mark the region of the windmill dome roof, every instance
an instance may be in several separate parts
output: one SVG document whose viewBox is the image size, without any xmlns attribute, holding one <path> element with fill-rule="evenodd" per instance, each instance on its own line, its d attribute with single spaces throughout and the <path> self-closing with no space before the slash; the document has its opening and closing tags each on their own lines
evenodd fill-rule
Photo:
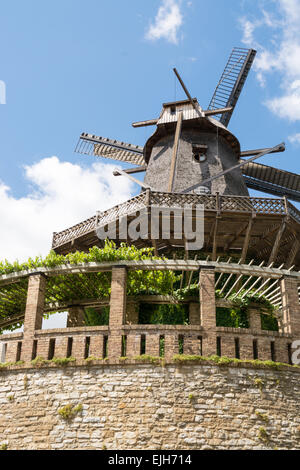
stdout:
<svg viewBox="0 0 300 470">
<path fill-rule="evenodd" d="M 182 130 L 193 130 L 197 132 L 205 132 L 215 134 L 225 139 L 236 155 L 239 160 L 241 150 L 239 141 L 224 125 L 217 120 L 209 116 L 205 117 L 194 116 L 189 109 L 190 115 L 189 117 L 183 116 Z M 162 112 L 155 131 L 147 141 L 144 147 L 144 158 L 147 164 L 149 162 L 153 146 L 162 138 L 175 132 L 177 121 L 177 116 L 164 117 L 164 112 Z"/>
</svg>

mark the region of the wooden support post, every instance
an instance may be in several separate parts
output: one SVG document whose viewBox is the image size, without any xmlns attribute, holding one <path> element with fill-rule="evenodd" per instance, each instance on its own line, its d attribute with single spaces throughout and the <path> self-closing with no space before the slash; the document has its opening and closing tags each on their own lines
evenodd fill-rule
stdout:
<svg viewBox="0 0 300 470">
<path fill-rule="evenodd" d="M 229 250 L 233 244 L 242 234 L 247 228 L 249 224 L 249 222 L 248 222 L 242 226 L 230 240 L 228 240 L 228 241 L 224 247 L 224 251 L 226 252 L 229 251 Z"/>
<path fill-rule="evenodd" d="M 159 256 L 157 247 L 157 243 L 155 239 L 153 239 L 151 240 L 152 244 L 152 245 L 154 249 L 154 254 L 155 256 Z"/>
<path fill-rule="evenodd" d="M 292 334 L 295 339 L 300 339 L 300 307 L 298 289 L 298 281 L 296 278 L 288 277 L 283 277 L 280 284 L 281 286 L 282 302 L 283 324 L 283 333 Z"/>
<path fill-rule="evenodd" d="M 175 137 L 172 156 L 170 172 L 168 188 L 168 192 L 172 192 L 173 183 L 175 174 L 176 162 L 178 152 L 180 136 L 181 132 L 183 117 L 183 113 L 181 110 L 178 115 L 178 119 L 176 128 Z"/>
<path fill-rule="evenodd" d="M 203 356 L 216 355 L 216 313 L 215 290 L 215 270 L 211 268 L 207 269 L 201 267 L 199 281 L 200 307 L 200 323 L 204 330 L 202 347 L 203 345 Z"/>
<path fill-rule="evenodd" d="M 241 256 L 241 264 L 243 264 L 245 262 L 247 255 L 250 239 L 254 221 L 255 214 L 252 214 L 252 215 L 248 223 L 244 241 L 243 248 Z"/>
<path fill-rule="evenodd" d="M 33 359 L 33 350 L 35 331 L 42 329 L 43 314 L 45 298 L 46 280 L 45 276 L 41 273 L 29 275 L 27 298 L 24 323 L 24 339 L 22 347 L 22 354 L 21 359 L 26 362 L 27 362 Z"/>
<path fill-rule="evenodd" d="M 296 239 L 291 249 L 286 263 L 285 268 L 288 269 L 292 266 L 297 255 L 300 249 L 300 241 L 297 239 Z"/>
<path fill-rule="evenodd" d="M 286 220 L 283 220 L 283 221 L 277 233 L 276 237 L 272 250 L 268 263 L 268 265 L 272 263 L 273 262 L 275 262 L 278 254 L 281 239 L 286 227 Z"/>
<path fill-rule="evenodd" d="M 217 255 L 217 237 L 219 221 L 219 217 L 216 217 L 214 228 L 213 237 L 213 242 L 212 257 L 212 261 L 216 261 Z"/>
</svg>

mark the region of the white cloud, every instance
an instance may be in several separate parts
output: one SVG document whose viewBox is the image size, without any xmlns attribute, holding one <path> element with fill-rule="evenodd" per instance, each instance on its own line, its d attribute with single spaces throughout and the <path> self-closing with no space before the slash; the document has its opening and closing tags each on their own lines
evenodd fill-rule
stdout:
<svg viewBox="0 0 300 470">
<path fill-rule="evenodd" d="M 266 85 L 270 74 L 280 79 L 280 88 L 282 91 L 265 103 L 272 112 L 283 118 L 286 118 L 292 121 L 300 120 L 300 6 L 300 0 L 275 0 L 270 2 L 274 7 L 271 12 L 261 9 L 259 17 L 255 18 L 242 18 L 240 21 L 243 31 L 243 41 L 247 46 L 257 48 L 258 52 L 254 65 L 258 79 L 262 85 Z M 261 31 L 264 35 L 263 40 L 259 42 L 257 37 Z M 270 33 L 270 41 L 266 46 L 266 34 Z"/>
<path fill-rule="evenodd" d="M 165 39 L 169 42 L 174 44 L 178 44 L 178 33 L 181 26 L 183 22 L 183 18 L 180 7 L 180 2 L 175 0 L 162 0 L 162 3 L 155 18 L 154 23 L 150 25 L 145 35 L 146 39 L 154 41 L 160 39 Z"/>
<path fill-rule="evenodd" d="M 294 90 L 292 84 L 290 87 L 290 91 L 284 94 L 283 96 L 274 98 L 270 100 L 266 101 L 266 104 L 271 111 L 275 114 L 282 118 L 291 120 L 292 121 L 300 120 L 300 85 Z"/>
<path fill-rule="evenodd" d="M 300 133 L 296 133 L 296 134 L 289 136 L 288 139 L 291 143 L 296 145 L 300 145 Z"/>
<path fill-rule="evenodd" d="M 56 157 L 42 159 L 38 163 L 25 167 L 25 177 L 32 185 L 32 192 L 24 197 L 18 198 L 13 196 L 9 187 L 0 181 L 0 218 L 1 222 L 0 239 L 0 260 L 6 258 L 12 261 L 16 259 L 23 260 L 40 254 L 45 255 L 51 250 L 52 232 L 63 230 L 94 215 L 97 210 L 104 210 L 126 200 L 132 196 L 134 185 L 129 179 L 122 177 L 113 177 L 112 172 L 116 165 L 99 162 L 94 163 L 90 168 L 83 168 L 78 165 L 66 162 L 62 162 Z"/>
<path fill-rule="evenodd" d="M 240 17 L 239 23 L 240 21 L 240 26 L 243 32 L 242 42 L 246 45 L 253 48 L 255 47 L 258 48 L 259 46 L 255 39 L 254 38 L 254 33 L 256 30 L 261 24 L 261 22 L 257 20 L 256 21 L 252 21 L 248 19 L 245 17 L 241 18 Z"/>
</svg>

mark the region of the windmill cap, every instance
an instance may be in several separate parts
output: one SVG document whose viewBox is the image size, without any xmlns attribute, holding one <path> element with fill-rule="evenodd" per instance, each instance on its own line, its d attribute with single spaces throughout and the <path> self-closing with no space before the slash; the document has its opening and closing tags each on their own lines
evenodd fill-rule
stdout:
<svg viewBox="0 0 300 470">
<path fill-rule="evenodd" d="M 147 164 L 149 163 L 152 149 L 155 144 L 162 138 L 173 133 L 175 134 L 179 111 L 183 112 L 182 130 L 194 129 L 196 131 L 214 133 L 224 138 L 239 159 L 241 150 L 239 141 L 224 125 L 217 120 L 211 117 L 199 116 L 188 99 L 183 101 L 172 102 L 163 104 L 163 108 L 157 123 L 157 128 L 147 141 L 144 147 L 144 158 Z M 202 115 L 202 110 L 199 104 L 199 111 Z M 197 99 L 192 99 L 198 104 Z"/>
</svg>

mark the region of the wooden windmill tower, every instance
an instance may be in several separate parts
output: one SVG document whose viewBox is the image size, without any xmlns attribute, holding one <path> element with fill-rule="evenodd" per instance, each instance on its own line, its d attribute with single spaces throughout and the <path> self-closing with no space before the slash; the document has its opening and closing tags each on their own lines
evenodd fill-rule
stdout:
<svg viewBox="0 0 300 470">
<path fill-rule="evenodd" d="M 155 126 L 155 131 L 142 147 L 84 133 L 80 136 L 76 152 L 134 164 L 132 168 L 124 170 L 116 169 L 114 175 L 122 175 L 132 179 L 142 187 L 141 194 L 117 208 L 112 208 L 60 233 L 55 233 L 53 239 L 53 249 L 62 254 L 77 249 L 86 250 L 94 245 L 102 245 L 96 234 L 98 223 L 105 225 L 125 213 L 130 217 L 131 212 L 145 206 L 151 210 L 151 205 L 165 205 L 169 206 L 202 203 L 205 209 L 205 238 L 204 251 L 210 254 L 212 260 L 225 253 L 240 256 L 241 262 L 249 256 L 270 263 L 281 263 L 288 267 L 294 264 L 300 267 L 300 213 L 288 200 L 300 201 L 300 175 L 261 164 L 255 161 L 264 155 L 286 150 L 283 143 L 271 148 L 241 151 L 239 140 L 227 128 L 256 54 L 253 49 L 233 48 L 207 110 L 203 110 L 196 98 L 192 98 L 176 69 L 174 71 L 187 96 L 187 100 L 165 103 L 158 118 L 134 123 L 132 127 Z M 172 237 L 168 240 L 140 240 L 134 243 L 138 246 L 153 245 L 157 253 L 166 253 L 184 245 L 184 236 L 181 241 Z M 247 187 L 279 197 L 277 198 L 250 198 Z M 132 175 L 144 171 L 145 177 L 143 183 Z"/>
</svg>

